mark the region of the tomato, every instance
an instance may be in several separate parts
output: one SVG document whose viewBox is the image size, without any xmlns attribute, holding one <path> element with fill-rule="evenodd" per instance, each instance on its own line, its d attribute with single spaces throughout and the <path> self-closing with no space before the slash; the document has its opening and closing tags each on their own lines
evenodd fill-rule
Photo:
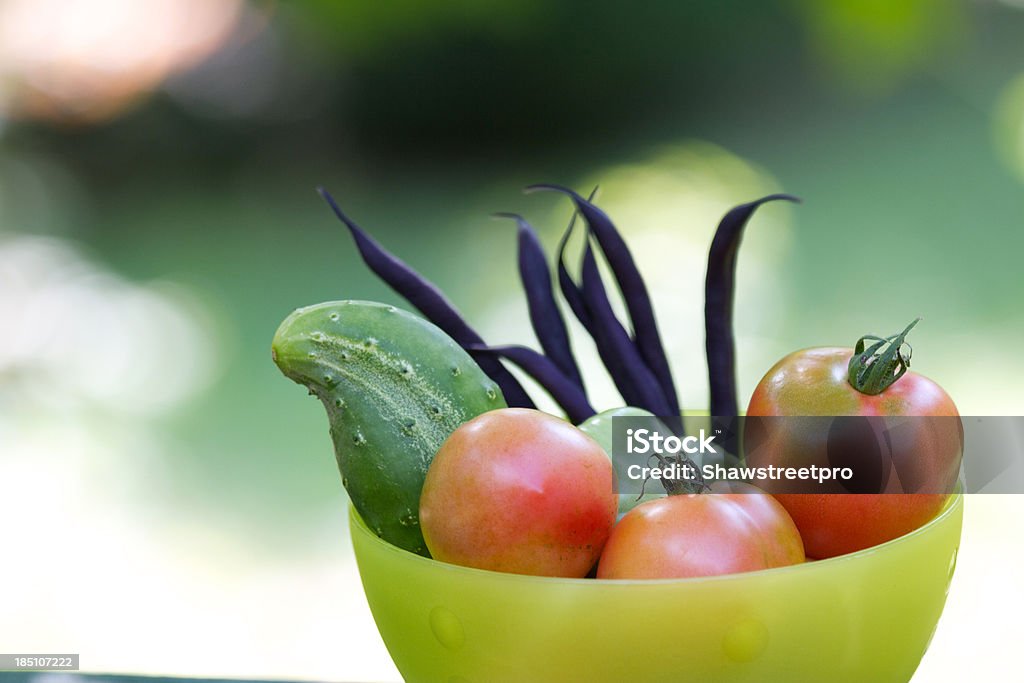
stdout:
<svg viewBox="0 0 1024 683">
<path fill-rule="evenodd" d="M 630 418 L 641 418 L 656 419 L 652 413 L 643 409 L 626 406 L 607 410 L 594 415 L 579 425 L 579 429 L 595 440 L 604 450 L 608 456 L 612 457 L 613 445 L 613 421 L 615 417 Z M 620 517 L 638 505 L 642 502 L 664 496 L 666 492 L 662 490 L 644 491 L 642 496 L 632 492 L 618 494 L 618 509 Z"/>
<path fill-rule="evenodd" d="M 420 503 L 420 521 L 428 549 L 436 560 L 496 571 L 546 576 L 585 577 L 597 560 L 616 519 L 617 503 L 609 458 L 595 441 L 571 424 L 553 416 L 530 409 L 504 409 L 487 412 L 458 427 L 440 447 L 426 475 Z"/>
<path fill-rule="evenodd" d="M 932 380 L 903 368 L 904 375 L 889 373 L 883 383 L 867 393 L 854 387 L 850 379 L 850 364 L 855 349 L 836 347 L 804 349 L 788 355 L 771 368 L 754 390 L 747 412 L 747 416 L 842 416 L 889 417 L 912 416 L 956 419 L 905 420 L 900 432 L 886 435 L 884 447 L 891 456 L 880 463 L 872 493 L 777 493 L 776 498 L 787 509 L 800 530 L 809 557 L 821 559 L 857 551 L 899 537 L 924 524 L 938 513 L 958 478 L 963 439 L 962 427 L 955 404 L 945 391 Z M 748 456 L 748 465 L 802 465 L 827 460 L 824 432 L 814 438 L 781 429 Z M 888 339 L 901 344 L 906 332 Z M 910 480 L 914 486 L 901 487 Z"/>
<path fill-rule="evenodd" d="M 805 558 L 800 534 L 785 509 L 771 496 L 750 485 L 733 484 L 729 487 L 715 484 L 711 493 L 673 495 L 641 504 L 625 515 L 613 530 L 598 565 L 597 577 L 607 579 L 642 579 L 698 577 L 752 571 L 801 563 Z"/>
</svg>

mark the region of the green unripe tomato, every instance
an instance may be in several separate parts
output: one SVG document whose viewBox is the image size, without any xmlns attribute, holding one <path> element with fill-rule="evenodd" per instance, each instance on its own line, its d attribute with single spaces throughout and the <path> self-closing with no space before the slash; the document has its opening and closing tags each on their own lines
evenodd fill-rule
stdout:
<svg viewBox="0 0 1024 683">
<path fill-rule="evenodd" d="M 598 443 L 609 457 L 612 458 L 613 442 L 613 417 L 654 417 L 653 413 L 640 408 L 626 406 L 603 411 L 593 416 L 580 424 L 579 428 Z M 618 511 L 620 517 L 641 503 L 666 496 L 665 492 L 657 482 L 651 482 L 656 485 L 650 487 L 653 491 L 646 492 L 640 497 L 633 493 L 619 493 Z"/>
</svg>

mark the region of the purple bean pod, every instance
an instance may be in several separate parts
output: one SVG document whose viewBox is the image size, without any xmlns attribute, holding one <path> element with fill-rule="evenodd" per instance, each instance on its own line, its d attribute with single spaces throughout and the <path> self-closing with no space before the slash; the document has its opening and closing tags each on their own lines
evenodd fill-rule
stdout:
<svg viewBox="0 0 1024 683">
<path fill-rule="evenodd" d="M 528 347 L 515 345 L 494 346 L 472 345 L 467 350 L 476 358 L 485 358 L 491 355 L 504 358 L 514 363 L 539 383 L 552 397 L 565 412 L 571 422 L 578 425 L 596 413 L 585 394 L 576 382 L 564 374 L 550 358 Z"/>
<path fill-rule="evenodd" d="M 556 258 L 557 274 L 560 291 L 577 319 L 593 338 L 592 322 L 583 301 L 581 291 L 569 273 L 565 260 L 565 254 L 568 242 L 574 230 L 578 212 L 574 210 L 566 229 L 559 242 Z M 596 186 L 590 197 L 595 196 L 598 189 Z"/>
<path fill-rule="evenodd" d="M 482 338 L 471 328 L 437 286 L 419 274 L 380 245 L 347 216 L 324 188 L 320 187 L 318 191 L 336 215 L 348 228 L 366 265 L 397 293 L 403 297 L 423 315 L 456 341 L 463 348 L 485 344 Z M 496 358 L 484 356 L 478 360 L 478 364 L 491 379 L 497 383 L 508 406 L 534 408 L 535 404 L 512 373 Z"/>
<path fill-rule="evenodd" d="M 581 291 L 583 300 L 593 323 L 593 336 L 602 360 L 627 404 L 648 410 L 656 415 L 673 416 L 667 400 L 654 374 L 644 361 L 626 330 L 615 315 L 601 278 L 594 252 L 588 239 L 584 252 L 581 270 Z"/>
<path fill-rule="evenodd" d="M 745 225 L 758 207 L 769 201 L 784 200 L 799 203 L 801 199 L 787 194 L 773 194 L 731 209 L 722 219 L 717 229 L 709 251 L 705 290 L 706 349 L 709 375 L 711 414 L 715 416 L 738 416 L 737 390 L 735 372 L 735 345 L 733 329 L 733 310 L 737 256 Z"/>
<path fill-rule="evenodd" d="M 571 189 L 562 186 L 549 184 L 532 185 L 527 190 L 552 190 L 568 195 L 586 221 L 591 232 L 595 237 L 614 275 L 621 293 L 634 331 L 635 343 L 644 362 L 653 374 L 667 402 L 668 410 L 664 415 L 676 415 L 682 412 L 666 354 L 661 339 L 648 290 L 625 241 L 608 216 L 603 211 Z"/>
<path fill-rule="evenodd" d="M 564 319 L 556 301 L 552 287 L 552 280 L 543 247 L 536 232 L 528 222 L 517 214 L 501 213 L 494 215 L 516 220 L 518 230 L 518 268 L 526 296 L 531 324 L 544 353 L 568 379 L 584 390 L 583 380 L 573 354 L 568 331 Z"/>
</svg>

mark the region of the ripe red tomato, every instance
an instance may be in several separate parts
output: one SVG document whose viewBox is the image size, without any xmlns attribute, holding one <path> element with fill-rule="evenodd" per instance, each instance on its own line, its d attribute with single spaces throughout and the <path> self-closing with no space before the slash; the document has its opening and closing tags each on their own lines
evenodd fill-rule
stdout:
<svg viewBox="0 0 1024 683">
<path fill-rule="evenodd" d="M 420 521 L 427 547 L 436 560 L 496 571 L 546 576 L 584 577 L 595 564 L 616 519 L 618 498 L 614 491 L 611 462 L 599 444 L 574 426 L 549 414 L 527 409 L 501 409 L 485 413 L 458 427 L 440 447 L 427 473 L 420 503 Z"/>
<path fill-rule="evenodd" d="M 886 487 L 872 490 L 903 491 L 898 469 L 902 469 L 902 481 L 913 480 L 912 493 L 779 493 L 775 496 L 789 512 L 801 532 L 808 557 L 822 559 L 861 550 L 898 537 L 924 524 L 937 514 L 958 478 L 963 437 L 958 411 L 948 394 L 936 383 L 910 370 L 875 394 L 864 393 L 853 386 L 848 377 L 853 348 L 810 348 L 788 355 L 771 368 L 754 390 L 747 412 L 747 416 L 914 416 L 955 419 L 907 420 L 899 433 L 888 436 L 885 446 L 891 453 L 874 479 Z M 781 430 L 748 456 L 748 463 L 755 466 L 823 464 L 827 435 L 820 433 L 816 444 L 813 438 Z"/>
<path fill-rule="evenodd" d="M 626 514 L 614 528 L 601 556 L 597 578 L 616 579 L 679 578 L 746 572 L 795 564 L 804 561 L 804 549 L 799 532 L 785 509 L 773 498 L 752 486 L 736 484 L 726 488 L 715 484 L 710 493 L 673 495 L 641 504 Z"/>
</svg>

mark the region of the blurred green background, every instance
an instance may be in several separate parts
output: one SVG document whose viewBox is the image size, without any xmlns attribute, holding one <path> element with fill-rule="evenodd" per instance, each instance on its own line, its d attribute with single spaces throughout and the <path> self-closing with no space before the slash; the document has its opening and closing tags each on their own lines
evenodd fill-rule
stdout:
<svg viewBox="0 0 1024 683">
<path fill-rule="evenodd" d="M 370 680 L 394 675 L 361 600 L 345 535 L 344 500 L 321 410 L 270 363 L 269 342 L 278 322 L 295 307 L 335 298 L 398 299 L 366 271 L 345 233 L 313 191 L 323 183 L 364 228 L 444 289 L 491 343 L 534 343 L 516 277 L 513 228 L 488 217 L 493 211 L 521 211 L 553 246 L 570 213 L 565 199 L 519 191 L 532 182 L 559 182 L 586 191 L 600 183 L 599 201 L 622 229 L 651 285 L 685 407 L 706 405 L 701 309 L 704 259 L 716 222 L 731 205 L 777 190 L 803 196 L 803 206 L 766 206 L 753 221 L 741 255 L 737 307 L 742 401 L 772 362 L 796 347 L 853 343 L 862 333 L 894 333 L 919 314 L 926 321 L 914 331 L 915 368 L 944 384 L 965 414 L 1022 414 L 1024 320 L 1020 258 L 1024 242 L 1024 3 L 1017 0 L 781 0 L 766 2 L 467 1 L 399 2 L 191 0 L 0 0 L 0 533 L 7 539 L 0 554 L 0 641 L 7 651 L 80 651 L 92 670 Z M 618 403 L 588 342 L 576 329 L 577 346 L 599 407 Z"/>
</svg>

